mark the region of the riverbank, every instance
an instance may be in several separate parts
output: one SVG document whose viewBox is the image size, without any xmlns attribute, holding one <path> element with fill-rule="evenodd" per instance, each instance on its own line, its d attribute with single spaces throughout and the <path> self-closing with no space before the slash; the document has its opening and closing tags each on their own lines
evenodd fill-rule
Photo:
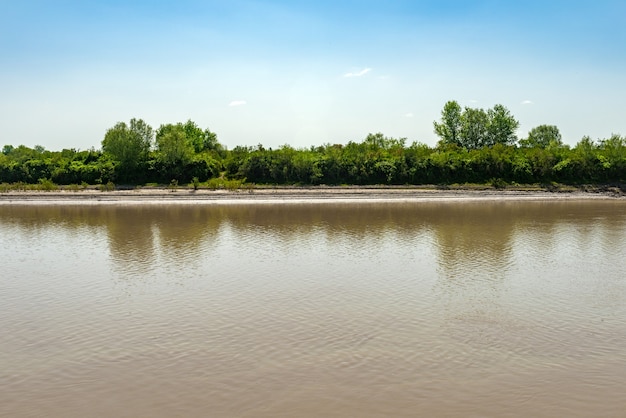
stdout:
<svg viewBox="0 0 626 418">
<path fill-rule="evenodd" d="M 0 204 L 13 204 L 32 203 L 36 204 L 91 203 L 156 203 L 173 202 L 187 203 L 271 202 L 332 201 L 352 201 L 356 200 L 379 201 L 454 200 L 548 200 L 593 199 L 625 199 L 626 195 L 620 188 L 597 188 L 585 190 L 572 188 L 551 190 L 545 189 L 522 189 L 469 188 L 403 187 L 373 186 L 318 186 L 316 187 L 259 187 L 244 189 L 224 190 L 154 187 L 146 187 L 123 190 L 103 191 L 92 188 L 78 190 L 32 191 L 11 191 L 0 193 Z"/>
</svg>

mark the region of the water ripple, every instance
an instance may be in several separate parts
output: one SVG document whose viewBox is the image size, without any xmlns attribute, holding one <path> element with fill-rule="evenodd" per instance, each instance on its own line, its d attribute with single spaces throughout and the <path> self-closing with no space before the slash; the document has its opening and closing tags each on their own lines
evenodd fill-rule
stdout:
<svg viewBox="0 0 626 418">
<path fill-rule="evenodd" d="M 531 201 L 524 204 L 409 204 L 265 206 L 87 208 L 0 210 L 0 256 L 4 261 L 0 287 L 0 416 L 415 416 L 416 410 L 431 416 L 619 416 L 621 393 L 626 380 L 626 271 L 621 260 L 626 252 L 626 210 L 611 203 L 552 205 Z"/>
</svg>

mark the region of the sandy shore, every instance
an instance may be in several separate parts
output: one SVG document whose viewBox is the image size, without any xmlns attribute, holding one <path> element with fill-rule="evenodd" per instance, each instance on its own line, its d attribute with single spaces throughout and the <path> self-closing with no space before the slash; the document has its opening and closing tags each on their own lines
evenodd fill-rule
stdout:
<svg viewBox="0 0 626 418">
<path fill-rule="evenodd" d="M 174 190 L 163 188 L 142 188 L 104 192 L 93 189 L 74 191 L 13 191 L 0 193 L 0 204 L 90 204 L 113 203 L 238 203 L 319 202 L 364 201 L 411 201 L 456 200 L 551 200 L 626 199 L 619 191 L 611 190 L 599 192 L 565 191 L 556 192 L 537 190 L 453 189 L 444 189 L 409 187 L 349 187 L 288 187 L 244 189 L 235 191 L 200 189 L 196 190 L 181 188 Z"/>
</svg>

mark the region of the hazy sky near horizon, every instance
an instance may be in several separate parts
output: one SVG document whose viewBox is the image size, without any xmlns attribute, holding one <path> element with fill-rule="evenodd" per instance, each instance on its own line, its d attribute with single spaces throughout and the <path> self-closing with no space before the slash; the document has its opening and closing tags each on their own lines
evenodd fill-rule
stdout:
<svg viewBox="0 0 626 418">
<path fill-rule="evenodd" d="M 567 1 L 375 1 L 194 0 L 164 1 L 22 1 L 0 0 L 0 145 L 41 145 L 50 150 L 99 148 L 105 132 L 117 122 L 140 117 L 155 128 L 162 124 L 194 120 L 201 128 L 210 128 L 227 147 L 262 144 L 269 148 L 287 144 L 297 147 L 362 140 L 370 131 L 434 145 L 433 120 L 438 120 L 445 101 L 456 100 L 463 106 L 488 108 L 503 103 L 520 122 L 519 137 L 524 137 L 530 128 L 542 124 L 558 125 L 566 143 L 573 145 L 586 134 L 597 140 L 615 133 L 626 135 L 626 4 L 623 0 Z"/>
</svg>

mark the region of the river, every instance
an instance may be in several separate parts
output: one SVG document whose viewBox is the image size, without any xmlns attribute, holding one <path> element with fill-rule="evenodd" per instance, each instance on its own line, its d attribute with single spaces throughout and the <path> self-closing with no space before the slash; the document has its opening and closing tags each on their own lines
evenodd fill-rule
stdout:
<svg viewBox="0 0 626 418">
<path fill-rule="evenodd" d="M 626 410 L 626 202 L 622 200 L 573 201 L 332 202 L 204 204 L 0 205 L 0 417 L 174 417 L 438 417 L 625 417 Z"/>
</svg>

